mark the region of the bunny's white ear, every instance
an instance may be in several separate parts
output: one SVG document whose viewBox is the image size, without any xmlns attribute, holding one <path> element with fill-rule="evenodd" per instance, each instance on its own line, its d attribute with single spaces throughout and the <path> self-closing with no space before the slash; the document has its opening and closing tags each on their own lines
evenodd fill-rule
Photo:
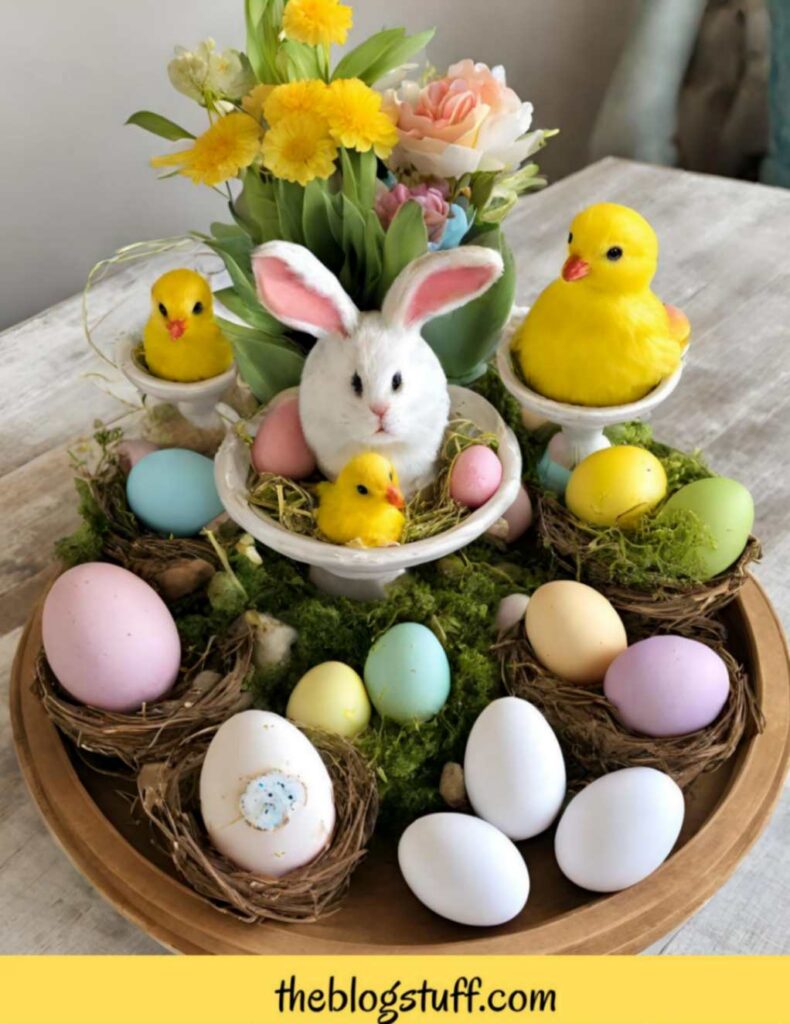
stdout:
<svg viewBox="0 0 790 1024">
<path fill-rule="evenodd" d="M 251 261 L 259 298 L 265 309 L 284 324 L 317 337 L 333 333 L 349 336 L 355 329 L 359 316 L 359 311 L 336 277 L 306 247 L 286 241 L 270 241 L 253 250 Z"/>
<path fill-rule="evenodd" d="M 501 255 L 490 248 L 470 245 L 443 252 L 426 254 L 405 267 L 393 283 L 384 300 L 382 311 L 385 321 L 394 326 L 419 328 L 428 320 L 459 308 L 483 293 L 501 276 L 504 267 Z"/>
</svg>

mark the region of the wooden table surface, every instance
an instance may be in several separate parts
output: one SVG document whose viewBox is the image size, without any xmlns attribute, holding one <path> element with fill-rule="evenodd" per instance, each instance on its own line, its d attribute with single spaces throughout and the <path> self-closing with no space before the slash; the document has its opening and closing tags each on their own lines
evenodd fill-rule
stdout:
<svg viewBox="0 0 790 1024">
<path fill-rule="evenodd" d="M 689 313 L 693 329 L 692 348 L 681 385 L 653 419 L 659 438 L 681 448 L 702 448 L 714 468 L 745 483 L 758 505 L 756 531 L 764 542 L 765 558 L 757 572 L 784 621 L 790 620 L 790 289 L 790 192 L 608 158 L 524 201 L 507 225 L 519 269 L 518 302 L 528 303 L 556 275 L 564 257 L 565 237 L 573 214 L 590 203 L 608 199 L 632 205 L 648 217 L 658 232 L 663 252 L 656 292 Z M 67 451 L 97 418 L 112 423 L 130 415 L 129 407 L 93 379 L 105 369 L 84 341 L 78 296 L 0 334 L 2 390 L 0 394 L 0 521 L 3 525 L 3 549 L 0 555 L 0 685 L 7 691 L 9 670 L 23 622 L 53 563 L 52 542 L 73 528 L 78 518 Z M 113 910 L 72 867 L 52 841 L 25 790 L 16 765 L 4 691 L 0 723 L 0 953 L 158 953 L 164 950 Z M 700 912 L 650 952 L 712 954 L 790 954 L 790 801 L 787 790 L 768 828 L 732 878 Z M 121 303 L 140 299 L 139 268 L 132 265 L 98 285 L 90 301 L 91 322 L 98 322 Z"/>
</svg>

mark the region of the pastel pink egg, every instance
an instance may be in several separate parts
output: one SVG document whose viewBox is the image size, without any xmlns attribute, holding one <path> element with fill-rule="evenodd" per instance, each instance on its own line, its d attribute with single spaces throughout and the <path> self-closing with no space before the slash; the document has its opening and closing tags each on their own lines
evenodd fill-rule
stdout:
<svg viewBox="0 0 790 1024">
<path fill-rule="evenodd" d="M 299 414 L 297 396 L 274 403 L 259 426 L 252 448 L 251 457 L 255 470 L 260 473 L 269 472 L 295 480 L 305 479 L 316 471 L 316 459 L 305 439 Z"/>
<path fill-rule="evenodd" d="M 118 445 L 117 450 L 122 470 L 128 474 L 137 463 L 146 456 L 158 450 L 157 445 L 142 439 L 130 439 L 122 442 Z"/>
<path fill-rule="evenodd" d="M 508 531 L 505 539 L 507 543 L 512 543 L 521 537 L 533 523 L 533 510 L 529 495 L 525 487 L 521 484 L 516 498 L 512 505 L 507 509 L 503 516 L 508 526 Z"/>
<path fill-rule="evenodd" d="M 165 603 L 147 583 L 127 570 L 107 563 L 86 563 L 70 569 L 57 579 L 47 596 L 43 607 L 42 628 L 44 650 L 51 669 L 64 689 L 79 702 L 109 711 L 132 712 L 166 694 L 176 681 L 181 661 L 181 645 L 176 625 Z"/>
<path fill-rule="evenodd" d="M 484 505 L 494 494 L 500 485 L 503 473 L 502 464 L 495 452 L 483 445 L 474 445 L 464 450 L 455 461 L 450 480 L 450 493 L 452 498 L 461 505 L 474 509 Z"/>
<path fill-rule="evenodd" d="M 632 644 L 612 662 L 605 675 L 604 694 L 614 706 L 621 721 L 629 730 L 653 737 L 681 736 L 706 727 L 716 719 L 727 701 L 730 687 L 729 673 L 723 659 L 705 644 L 682 636 L 662 634 Z"/>
</svg>

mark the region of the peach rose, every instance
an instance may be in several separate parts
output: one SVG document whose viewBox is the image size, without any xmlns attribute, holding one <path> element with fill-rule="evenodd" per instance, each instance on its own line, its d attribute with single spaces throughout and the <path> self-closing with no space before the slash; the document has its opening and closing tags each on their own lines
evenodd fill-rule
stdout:
<svg viewBox="0 0 790 1024">
<path fill-rule="evenodd" d="M 384 107 L 396 121 L 400 140 L 389 159 L 392 169 L 415 168 L 419 174 L 444 178 L 458 178 L 467 173 L 509 170 L 518 166 L 541 146 L 544 133 L 540 131 L 529 132 L 533 109 L 531 103 L 523 103 L 515 92 L 507 86 L 504 67 L 490 69 L 487 65 L 466 59 L 451 66 L 445 76 L 422 87 L 411 81 L 404 82 L 398 91 L 389 91 L 385 96 Z"/>
</svg>

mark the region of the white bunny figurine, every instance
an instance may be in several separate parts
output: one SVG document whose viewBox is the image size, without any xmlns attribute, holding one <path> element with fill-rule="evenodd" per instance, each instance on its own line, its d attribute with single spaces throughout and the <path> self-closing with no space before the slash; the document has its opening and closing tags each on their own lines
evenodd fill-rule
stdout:
<svg viewBox="0 0 790 1024">
<path fill-rule="evenodd" d="M 397 277 L 385 298 L 381 312 L 360 312 L 334 275 L 305 247 L 285 241 L 271 241 L 256 248 L 251 257 L 260 302 L 280 322 L 318 338 L 306 361 L 299 390 L 299 410 L 305 437 L 325 475 L 332 480 L 355 454 L 376 449 L 394 464 L 407 497 L 431 481 L 448 419 L 450 403 L 446 377 L 436 355 L 420 333 L 421 326 L 429 319 L 455 310 L 485 292 L 503 272 L 502 256 L 490 249 L 471 245 L 423 256 L 409 264 Z"/>
</svg>

